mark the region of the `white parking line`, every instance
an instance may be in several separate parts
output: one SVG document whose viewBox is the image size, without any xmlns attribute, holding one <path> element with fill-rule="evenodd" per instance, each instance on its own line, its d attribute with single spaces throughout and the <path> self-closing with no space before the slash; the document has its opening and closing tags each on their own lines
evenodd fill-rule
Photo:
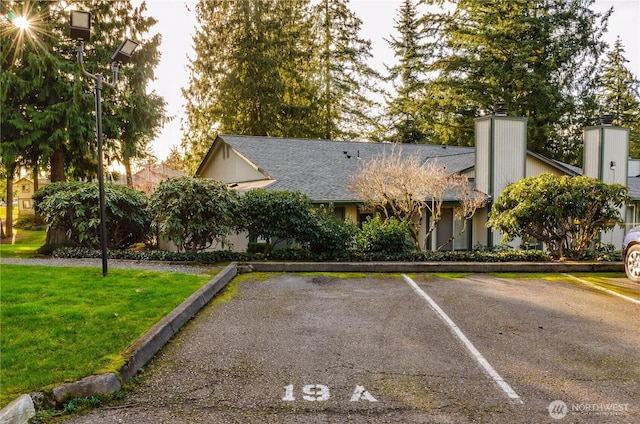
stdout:
<svg viewBox="0 0 640 424">
<path fill-rule="evenodd" d="M 629 297 L 616 292 L 597 285 L 585 280 L 576 277 L 569 274 L 563 273 L 564 276 L 568 277 L 590 287 L 624 299 L 633 303 L 640 304 L 640 300 Z"/>
<path fill-rule="evenodd" d="M 485 371 L 498 385 L 507 395 L 511 399 L 523 404 L 518 394 L 504 380 L 493 368 L 471 342 L 441 308 L 437 305 L 433 299 L 429 296 L 407 275 L 403 274 L 404 279 L 413 289 L 417 294 L 427 301 L 430 307 L 436 311 L 441 318 L 450 328 L 453 332 L 462 342 L 474 358 L 482 367 Z"/>
</svg>

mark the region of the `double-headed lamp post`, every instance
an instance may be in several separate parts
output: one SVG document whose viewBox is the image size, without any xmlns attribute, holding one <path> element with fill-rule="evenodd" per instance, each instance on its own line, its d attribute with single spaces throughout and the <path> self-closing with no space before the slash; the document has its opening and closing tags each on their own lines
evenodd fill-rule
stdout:
<svg viewBox="0 0 640 424">
<path fill-rule="evenodd" d="M 129 39 L 123 41 L 115 52 L 111 59 L 112 79 L 111 83 L 104 81 L 102 74 L 92 74 L 86 71 L 83 65 L 83 57 L 84 41 L 90 40 L 91 26 L 91 16 L 90 12 L 76 10 L 71 12 L 70 36 L 77 41 L 77 60 L 83 74 L 94 81 L 96 113 L 96 125 L 97 141 L 100 219 L 100 235 L 103 277 L 108 273 L 107 256 L 106 210 L 105 203 L 103 168 L 102 100 L 101 96 L 103 84 L 112 88 L 116 87 L 118 73 L 120 65 L 127 62 L 131 57 L 139 43 Z"/>
</svg>

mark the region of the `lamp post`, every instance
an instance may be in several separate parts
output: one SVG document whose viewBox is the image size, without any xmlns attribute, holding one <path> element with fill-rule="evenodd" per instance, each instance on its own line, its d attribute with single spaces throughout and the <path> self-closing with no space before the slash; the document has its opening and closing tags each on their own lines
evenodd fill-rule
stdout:
<svg viewBox="0 0 640 424">
<path fill-rule="evenodd" d="M 83 62 L 84 41 L 90 39 L 91 16 L 90 12 L 76 10 L 71 12 L 70 36 L 77 41 L 77 61 L 83 74 L 94 81 L 95 97 L 98 168 L 100 223 L 100 236 L 102 263 L 102 273 L 105 277 L 108 271 L 107 258 L 106 208 L 105 203 L 103 167 L 102 100 L 102 91 L 103 85 L 115 89 L 120 65 L 127 62 L 131 57 L 139 43 L 129 39 L 122 42 L 111 58 L 112 79 L 111 83 L 103 80 L 102 74 L 92 74 L 85 70 Z"/>
</svg>

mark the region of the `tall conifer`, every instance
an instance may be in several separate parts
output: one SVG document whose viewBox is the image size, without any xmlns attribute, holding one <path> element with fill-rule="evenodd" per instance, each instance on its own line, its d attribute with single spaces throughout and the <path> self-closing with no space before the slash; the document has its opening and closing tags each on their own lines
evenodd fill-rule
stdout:
<svg viewBox="0 0 640 424">
<path fill-rule="evenodd" d="M 425 114 L 429 113 L 421 107 L 421 100 L 424 96 L 424 83 L 426 79 L 428 56 L 419 21 L 419 16 L 415 5 L 412 0 L 404 0 L 400 8 L 395 28 L 399 34 L 398 38 L 392 36 L 387 42 L 392 49 L 397 60 L 397 64 L 387 68 L 389 73 L 388 79 L 392 82 L 395 93 L 387 102 L 387 115 L 390 119 L 390 133 L 386 138 L 390 141 L 408 143 L 419 143 L 427 141 L 427 132 Z"/>
<path fill-rule="evenodd" d="M 615 43 L 612 50 L 608 51 L 600 74 L 601 88 L 598 98 L 602 113 L 613 115 L 613 124 L 630 128 L 631 153 L 633 157 L 640 158 L 640 83 L 626 65 L 629 61 L 624 56 L 625 50 L 619 37 Z"/>
<path fill-rule="evenodd" d="M 605 46 L 601 36 L 610 12 L 601 16 L 589 9 L 594 0 L 554 0 L 538 1 L 520 0 L 454 1 L 451 11 L 444 8 L 446 2 L 439 0 L 423 0 L 431 7 L 424 17 L 424 26 L 428 32 L 431 46 L 437 54 L 430 69 L 436 76 L 428 82 L 424 108 L 431 111 L 434 141 L 448 144 L 469 145 L 473 143 L 473 118 L 494 112 L 496 103 L 504 103 L 510 114 L 528 117 L 528 143 L 531 150 L 559 159 L 579 163 L 576 153 L 582 133 L 574 129 L 594 119 L 593 110 L 589 108 L 589 98 L 594 96 L 596 66 Z"/>
</svg>

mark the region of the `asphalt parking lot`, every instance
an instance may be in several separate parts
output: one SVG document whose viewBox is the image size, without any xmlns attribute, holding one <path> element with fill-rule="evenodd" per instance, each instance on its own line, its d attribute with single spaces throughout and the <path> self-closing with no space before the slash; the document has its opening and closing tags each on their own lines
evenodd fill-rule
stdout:
<svg viewBox="0 0 640 424">
<path fill-rule="evenodd" d="M 206 306 L 147 366 L 134 389 L 121 401 L 66 420 L 71 423 L 347 423 L 576 423 L 640 423 L 640 288 L 621 278 L 607 283 L 624 288 L 624 298 L 600 291 L 567 276 L 556 279 L 493 276 L 486 274 L 440 276 L 433 274 L 365 274 L 342 280 L 331 275 L 272 274 L 267 280 L 257 279 L 248 274 L 231 286 L 231 299 Z"/>
</svg>

